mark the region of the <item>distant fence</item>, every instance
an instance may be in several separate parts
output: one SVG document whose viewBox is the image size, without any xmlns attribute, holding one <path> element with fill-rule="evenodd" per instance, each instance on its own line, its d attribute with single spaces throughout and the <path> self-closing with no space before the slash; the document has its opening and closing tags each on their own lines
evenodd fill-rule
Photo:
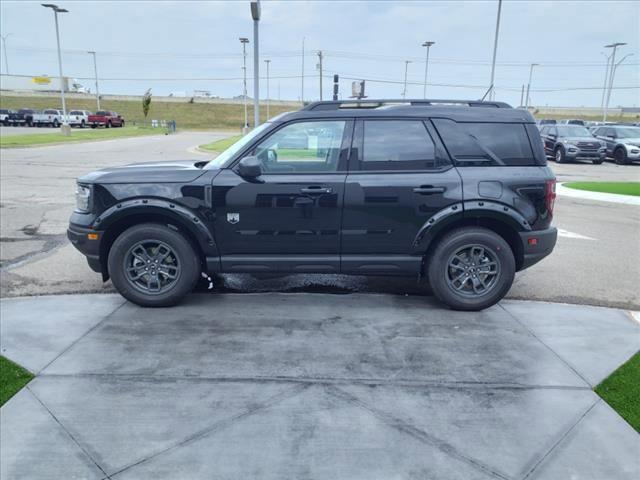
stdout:
<svg viewBox="0 0 640 480">
<path fill-rule="evenodd" d="M 144 121 L 134 120 L 128 121 L 127 124 L 140 127 L 166 129 L 168 133 L 175 133 L 177 125 L 175 120 L 163 120 L 152 119 L 150 120 L 142 120 Z"/>
</svg>

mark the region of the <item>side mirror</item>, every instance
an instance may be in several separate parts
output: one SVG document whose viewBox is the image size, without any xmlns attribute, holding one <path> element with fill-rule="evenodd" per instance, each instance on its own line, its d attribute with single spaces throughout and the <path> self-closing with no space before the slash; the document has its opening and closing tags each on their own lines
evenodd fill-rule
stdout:
<svg viewBox="0 0 640 480">
<path fill-rule="evenodd" d="M 251 179 L 259 177 L 262 173 L 262 164 L 260 160 L 255 156 L 249 156 L 241 159 L 238 165 L 238 173 L 241 177 L 246 178 L 251 178 Z"/>
</svg>

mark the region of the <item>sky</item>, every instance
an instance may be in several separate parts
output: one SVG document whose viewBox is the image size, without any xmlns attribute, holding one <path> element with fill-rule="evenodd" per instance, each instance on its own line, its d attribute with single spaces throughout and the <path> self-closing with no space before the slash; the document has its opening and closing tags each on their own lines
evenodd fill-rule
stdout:
<svg viewBox="0 0 640 480">
<path fill-rule="evenodd" d="M 263 1 L 260 25 L 260 97 L 266 97 L 266 59 L 270 60 L 270 98 L 297 101 L 302 93 L 302 44 L 304 38 L 304 100 L 319 99 L 318 50 L 323 52 L 323 95 L 326 100 L 332 95 L 332 74 L 340 74 L 340 98 L 351 96 L 351 81 L 365 78 L 367 96 L 375 98 L 401 98 L 407 68 L 407 98 L 422 98 L 426 50 L 421 44 L 425 41 L 437 42 L 431 47 L 426 95 L 431 98 L 476 99 L 482 97 L 489 86 L 498 1 Z M 192 95 L 195 90 L 205 90 L 222 97 L 242 95 L 243 55 L 239 37 L 248 37 L 247 63 L 248 93 L 253 93 L 253 29 L 249 1 L 56 1 L 70 12 L 59 15 L 64 74 L 93 89 L 93 60 L 86 52 L 96 50 L 101 94 L 142 94 L 150 87 L 154 95 Z M 605 78 L 607 44 L 620 41 L 629 44 L 618 49 L 616 62 L 631 53 L 617 69 L 610 106 L 640 106 L 640 1 L 547 1 L 503 0 L 495 75 L 496 99 L 519 106 L 523 85 L 527 84 L 531 63 L 540 64 L 533 69 L 530 98 L 533 105 L 572 106 L 600 106 Z M 0 30 L 5 39 L 10 74 L 56 76 L 58 71 L 53 13 L 38 2 L 2 0 L 0 7 Z M 1 72 L 7 73 L 3 57 Z"/>
</svg>

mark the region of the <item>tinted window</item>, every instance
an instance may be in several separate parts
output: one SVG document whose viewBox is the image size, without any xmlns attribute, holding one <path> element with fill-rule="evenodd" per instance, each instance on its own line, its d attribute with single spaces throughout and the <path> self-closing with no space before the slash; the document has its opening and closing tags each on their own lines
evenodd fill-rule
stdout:
<svg viewBox="0 0 640 480">
<path fill-rule="evenodd" d="M 99 116 L 108 116 L 109 114 L 109 112 L 105 111 L 100 111 L 96 112 L 96 115 Z"/>
<path fill-rule="evenodd" d="M 83 112 L 81 111 L 72 111 L 71 110 L 70 115 L 83 115 Z"/>
<path fill-rule="evenodd" d="M 373 170 L 382 169 L 417 169 L 434 168 L 436 164 L 435 146 L 423 122 L 418 120 L 369 120 L 364 122 L 363 148 L 361 169 Z"/>
<path fill-rule="evenodd" d="M 262 165 L 264 173 L 295 173 L 328 172 L 338 170 L 342 142 L 345 130 L 346 121 L 320 121 L 298 122 L 287 125 L 280 129 L 258 144 L 253 153 L 262 161 Z"/>
<path fill-rule="evenodd" d="M 459 164 L 466 165 L 476 165 L 480 164 L 510 166 L 537 165 L 525 128 L 523 124 L 488 123 L 457 123 L 451 120 L 435 119 L 434 123 L 444 142 L 449 151 Z"/>
<path fill-rule="evenodd" d="M 46 114 L 51 115 L 55 115 L 59 113 L 55 110 L 47 110 L 43 113 Z"/>
</svg>

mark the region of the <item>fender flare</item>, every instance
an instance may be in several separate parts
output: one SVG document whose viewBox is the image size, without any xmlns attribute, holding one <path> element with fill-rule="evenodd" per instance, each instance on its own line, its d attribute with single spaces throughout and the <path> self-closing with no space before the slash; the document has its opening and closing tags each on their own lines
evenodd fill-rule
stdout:
<svg viewBox="0 0 640 480">
<path fill-rule="evenodd" d="M 426 252 L 432 241 L 440 232 L 451 224 L 460 220 L 472 218 L 485 218 L 499 221 L 509 226 L 517 232 L 531 231 L 532 228 L 528 221 L 515 209 L 499 202 L 483 200 L 475 200 L 471 201 L 459 202 L 439 211 L 425 222 L 418 232 L 412 245 L 415 251 L 420 252 Z"/>
<path fill-rule="evenodd" d="M 94 220 L 93 227 L 96 230 L 106 230 L 115 223 L 129 216 L 137 214 L 160 214 L 167 217 L 175 219 L 180 226 L 184 225 L 196 239 L 202 250 L 205 255 L 213 254 L 217 255 L 217 246 L 213 236 L 198 213 L 188 208 L 174 202 L 153 198 L 138 198 L 119 202 L 107 209 Z"/>
</svg>

